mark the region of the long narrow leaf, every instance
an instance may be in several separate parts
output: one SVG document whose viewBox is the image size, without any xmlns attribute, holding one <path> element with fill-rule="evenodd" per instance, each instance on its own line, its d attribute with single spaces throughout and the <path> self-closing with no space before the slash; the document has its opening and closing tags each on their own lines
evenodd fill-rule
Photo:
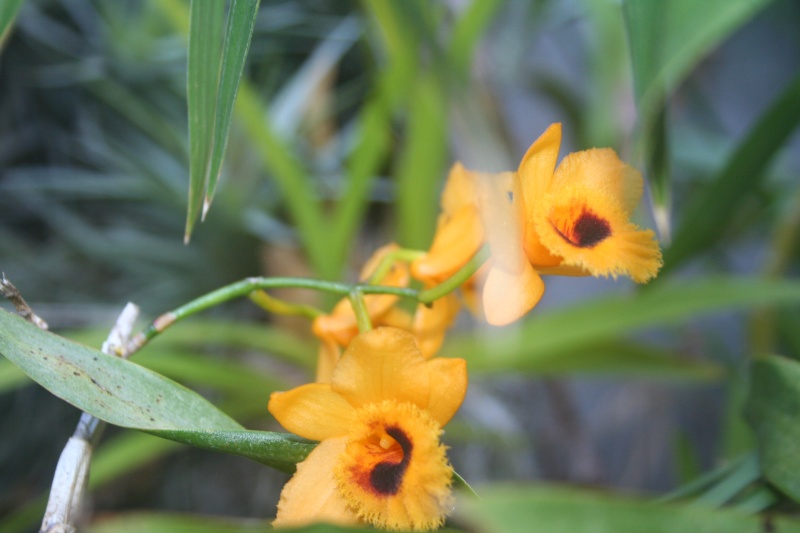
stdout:
<svg viewBox="0 0 800 533">
<path fill-rule="evenodd" d="M 17 15 L 24 1 L 25 0 L 4 0 L 0 5 L 0 50 L 1 50 L 10 32 Z"/>
<path fill-rule="evenodd" d="M 743 201 L 763 182 L 769 162 L 796 129 L 800 120 L 800 76 L 798 76 L 762 115 L 733 153 L 724 168 L 703 191 L 693 197 L 686 209 L 671 246 L 665 253 L 664 268 L 660 275 L 678 266 L 691 257 L 709 247 L 723 234 Z"/>
<path fill-rule="evenodd" d="M 695 65 L 707 55 L 709 51 L 747 21 L 761 8 L 768 4 L 770 0 L 713 0 L 702 2 L 687 0 L 653 1 L 648 0 L 625 0 L 622 5 L 628 34 L 641 143 L 656 208 L 656 221 L 664 234 L 669 234 L 669 175 L 663 159 L 666 152 L 663 117 L 666 98 L 683 80 Z"/>
<path fill-rule="evenodd" d="M 228 24 L 226 29 L 216 108 L 216 120 L 214 124 L 213 147 L 207 173 L 206 197 L 203 208 L 203 217 L 205 217 L 214 194 L 228 138 L 232 114 L 249 47 L 259 5 L 259 0 L 233 0 L 228 18 Z"/>
<path fill-rule="evenodd" d="M 424 248 L 431 242 L 438 208 L 438 189 L 444 178 L 447 144 L 447 109 L 441 88 L 433 76 L 424 76 L 419 78 L 412 90 L 409 114 L 409 122 L 406 134 L 406 145 L 402 153 L 397 176 L 397 204 L 399 241 L 402 246 L 413 248 Z"/>
<path fill-rule="evenodd" d="M 757 435 L 761 467 L 767 479 L 795 501 L 800 501 L 800 420 L 797 415 L 800 410 L 800 363 L 786 358 L 775 356 L 761 357 L 753 363 L 751 391 L 746 405 L 747 416 Z"/>
<path fill-rule="evenodd" d="M 463 522 L 470 525 L 469 530 L 499 533 L 526 531 L 539 531 L 551 533 L 571 533 L 585 531 L 596 533 L 680 533 L 691 532 L 714 533 L 758 533 L 766 530 L 787 533 L 800 531 L 800 522 L 786 517 L 772 516 L 767 523 L 764 518 L 726 509 L 714 509 L 702 506 L 656 504 L 584 490 L 530 486 L 498 487 L 482 487 L 480 500 L 465 500 L 458 511 Z"/>
<path fill-rule="evenodd" d="M 687 0 L 654 1 L 649 0 L 625 0 L 623 4 L 625 20 L 629 38 L 635 91 L 641 123 L 648 125 L 652 123 L 667 94 L 676 88 L 688 73 L 710 50 L 744 23 L 757 11 L 768 4 L 770 0 L 710 0 L 702 2 Z"/>
<path fill-rule="evenodd" d="M 317 443 L 290 434 L 260 431 L 203 431 L 181 430 L 162 430 L 160 431 L 150 431 L 150 433 L 175 441 L 210 450 L 243 456 L 266 465 L 289 473 L 294 472 L 296 463 L 302 461 L 316 447 Z"/>
<path fill-rule="evenodd" d="M 517 331 L 480 337 L 462 338 L 458 343 L 452 342 L 447 347 L 447 352 L 469 360 L 471 369 L 498 371 L 510 368 L 523 368 L 537 364 L 537 360 L 549 361 L 555 354 L 572 352 L 641 328 L 679 324 L 699 315 L 765 305 L 779 305 L 800 302 L 800 282 L 720 277 L 687 282 L 657 285 L 632 295 L 607 297 L 571 308 L 540 315 L 528 321 Z"/>
<path fill-rule="evenodd" d="M 203 192 L 206 188 L 209 164 L 213 146 L 217 98 L 222 48 L 222 30 L 224 22 L 225 1 L 192 0 L 190 4 L 190 21 L 188 45 L 187 96 L 189 123 L 190 155 L 190 179 L 185 238 L 188 241 L 203 204 Z"/>
<path fill-rule="evenodd" d="M 12 361 L 35 381 L 63 400 L 111 424 L 138 429 L 241 429 L 240 425 L 206 400 L 188 389 L 134 363 L 67 340 L 57 335 L 42 330 L 11 313 L 0 310 L 0 354 Z"/>
</svg>

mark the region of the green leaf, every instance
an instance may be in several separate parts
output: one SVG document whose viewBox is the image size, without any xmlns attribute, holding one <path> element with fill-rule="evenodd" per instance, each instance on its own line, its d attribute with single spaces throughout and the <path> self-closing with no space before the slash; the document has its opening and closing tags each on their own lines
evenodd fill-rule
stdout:
<svg viewBox="0 0 800 533">
<path fill-rule="evenodd" d="M 270 521 L 202 516 L 182 514 L 161 513 L 131 512 L 127 513 L 106 514 L 87 528 L 87 533 L 261 533 L 265 533 L 273 531 Z M 325 524 L 321 524 L 298 528 L 292 528 L 291 531 L 299 533 L 346 533 L 350 532 L 363 533 L 363 528 L 350 528 Z"/>
<path fill-rule="evenodd" d="M 175 441 L 210 450 L 242 456 L 266 465 L 289 473 L 294 472 L 296 463 L 301 462 L 316 447 L 317 443 L 291 434 L 249 430 L 229 431 L 171 430 L 149 431 L 148 432 Z"/>
<path fill-rule="evenodd" d="M 800 532 L 800 522 L 771 515 L 767 526 L 766 518 L 732 510 L 711 509 L 703 506 L 685 505 L 666 505 L 611 496 L 601 493 L 565 488 L 499 486 L 481 489 L 481 499 L 464 501 L 459 511 L 460 517 L 470 530 L 500 533 L 521 531 L 555 533 L 572 533 L 584 531 L 595 533 L 761 533 L 766 530 L 781 533 Z"/>
<path fill-rule="evenodd" d="M 730 221 L 735 217 L 739 207 L 762 183 L 766 175 L 766 167 L 776 153 L 787 140 L 800 122 L 800 75 L 793 81 L 762 115 L 733 153 L 725 166 L 702 191 L 692 197 L 684 212 L 672 244 L 665 252 L 662 276 L 688 259 L 712 246 L 730 225 Z"/>
<path fill-rule="evenodd" d="M 4 0 L 4 2 L 0 3 L 0 50 L 1 50 L 10 32 L 17 15 L 24 1 L 25 0 Z"/>
<path fill-rule="evenodd" d="M 29 376 L 52 393 L 78 408 L 112 424 L 139 429 L 215 429 L 238 430 L 241 426 L 200 396 L 188 389 L 134 363 L 73 342 L 40 329 L 11 313 L 0 310 L 0 353 L 19 367 Z"/>
<path fill-rule="evenodd" d="M 182 350 L 195 349 L 199 347 L 218 346 L 229 348 L 239 348 L 253 350 L 291 362 L 312 370 L 316 367 L 317 349 L 315 344 L 268 324 L 214 319 L 200 319 L 194 318 L 178 322 L 169 328 L 169 335 L 163 335 L 153 339 L 148 345 L 135 356 L 137 361 L 151 352 L 156 353 L 177 349 Z M 70 330 L 63 335 L 86 345 L 101 345 L 108 332 L 100 329 Z"/>
<path fill-rule="evenodd" d="M 622 5 L 628 35 L 641 141 L 656 204 L 656 219 L 663 232 L 668 230 L 667 220 L 669 191 L 668 169 L 665 164 L 667 149 L 666 144 L 664 107 L 667 95 L 673 92 L 697 63 L 712 49 L 767 4 L 770 0 L 713 0 L 702 2 L 691 0 L 654 1 L 650 0 L 625 0 Z"/>
<path fill-rule="evenodd" d="M 746 415 L 754 429 L 756 434 L 762 470 L 766 478 L 795 501 L 800 501 L 800 417 L 800 363 L 789 359 L 777 356 L 759 357 L 752 365 L 751 388 L 746 407 Z"/>
<path fill-rule="evenodd" d="M 185 239 L 188 243 L 195 222 L 200 212 L 203 201 L 203 192 L 207 189 L 210 158 L 213 148 L 217 98 L 222 50 L 222 30 L 224 22 L 225 2 L 201 0 L 192 0 L 190 4 L 190 21 L 188 42 L 187 97 L 189 124 L 190 154 L 190 180 Z"/>
<path fill-rule="evenodd" d="M 399 241 L 401 246 L 418 249 L 426 247 L 430 243 L 433 236 L 438 208 L 438 192 L 444 176 L 447 145 L 447 130 L 446 106 L 441 88 L 434 76 L 422 76 L 412 88 L 405 148 L 402 153 L 397 174 L 397 206 Z"/>
<path fill-rule="evenodd" d="M 702 2 L 691 0 L 672 0 L 664 1 L 642 0 L 625 0 L 622 5 L 629 39 L 635 92 L 641 124 L 651 125 L 663 104 L 666 95 L 674 90 L 691 70 L 708 52 L 749 19 L 760 9 L 768 4 L 770 0 L 709 0 Z"/>
<path fill-rule="evenodd" d="M 462 14 L 455 23 L 448 49 L 449 60 L 460 74 L 466 76 L 471 66 L 473 53 L 481 37 L 499 9 L 503 4 L 503 0 L 474 0 L 464 9 Z"/>
<path fill-rule="evenodd" d="M 6 359 L 0 359 L 0 394 L 10 391 L 30 382 L 25 374 L 16 366 Z"/>
<path fill-rule="evenodd" d="M 539 315 L 534 308 L 528 319 L 517 330 L 498 328 L 486 331 L 480 336 L 463 337 L 457 342 L 451 342 L 446 346 L 448 354 L 468 359 L 471 370 L 503 371 L 509 368 L 535 370 L 537 364 L 545 365 L 553 373 L 562 363 L 570 371 L 575 371 L 573 364 L 565 355 L 591 349 L 596 343 L 612 340 L 623 334 L 647 327 L 682 324 L 699 315 L 765 305 L 781 305 L 800 301 L 800 282 L 746 278 L 713 277 L 689 282 L 677 282 L 657 284 L 632 294 L 610 296 L 565 309 Z"/>
<path fill-rule="evenodd" d="M 207 173 L 206 199 L 204 203 L 203 216 L 206 214 L 215 190 L 227 142 L 233 110 L 251 39 L 259 5 L 259 0 L 232 0 L 225 37 L 216 107 L 216 120 L 214 124 L 213 147 Z"/>
</svg>

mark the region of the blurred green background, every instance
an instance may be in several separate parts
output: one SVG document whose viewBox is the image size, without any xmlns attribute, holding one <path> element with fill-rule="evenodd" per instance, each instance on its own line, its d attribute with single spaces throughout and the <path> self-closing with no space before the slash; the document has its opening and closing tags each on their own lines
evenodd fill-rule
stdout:
<svg viewBox="0 0 800 533">
<path fill-rule="evenodd" d="M 665 271 L 650 287 L 597 279 L 548 278 L 545 299 L 518 328 L 499 332 L 463 317 L 442 353 L 470 359 L 471 381 L 467 401 L 445 436 L 455 468 L 477 489 L 498 481 L 566 482 L 648 496 L 661 495 L 737 458 L 756 445 L 741 412 L 748 389 L 748 361 L 767 352 L 800 358 L 798 259 L 800 144 L 800 6 L 794 0 L 638 1 L 261 1 L 218 188 L 207 217 L 184 246 L 190 156 L 186 104 L 188 3 L 181 1 L 26 0 L 0 53 L 0 268 L 54 330 L 98 347 L 125 302 L 135 301 L 148 319 L 224 284 L 252 275 L 294 275 L 353 280 L 366 257 L 387 240 L 424 249 L 432 237 L 441 185 L 452 162 L 487 171 L 514 170 L 529 144 L 552 122 L 564 122 L 562 153 L 607 145 L 647 175 L 649 191 L 636 222 L 659 230 L 665 252 Z M 271 319 L 245 301 L 194 318 L 159 339 L 135 360 L 202 392 L 250 428 L 278 429 L 266 412 L 268 394 L 307 380 L 317 350 L 304 322 Z M 135 510 L 175 511 L 263 519 L 271 516 L 286 475 L 238 458 L 196 450 L 137 433 L 109 428 L 93 464 L 92 508 L 96 514 Z M 80 415 L 0 359 L 0 531 L 35 531 L 57 457 Z M 707 506 L 746 504 L 751 512 L 788 502 L 770 486 L 749 501 L 746 494 L 762 476 L 740 468 L 727 496 L 705 496 Z M 308 294 L 288 292 L 284 299 L 314 298 Z"/>
</svg>

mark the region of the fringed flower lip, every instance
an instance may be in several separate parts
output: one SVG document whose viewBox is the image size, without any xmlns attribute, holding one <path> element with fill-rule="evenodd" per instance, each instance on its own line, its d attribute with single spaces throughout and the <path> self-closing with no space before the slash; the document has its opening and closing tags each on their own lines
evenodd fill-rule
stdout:
<svg viewBox="0 0 800 533">
<path fill-rule="evenodd" d="M 553 124 L 531 146 L 521 162 L 518 173 L 526 205 L 526 228 L 524 246 L 529 262 L 542 274 L 612 276 L 628 276 L 638 283 L 644 283 L 655 277 L 662 264 L 661 252 L 653 231 L 640 229 L 629 221 L 643 194 L 643 179 L 639 172 L 619 159 L 612 149 L 591 149 L 569 154 L 555 168 L 561 137 L 561 124 Z"/>
<path fill-rule="evenodd" d="M 387 529 L 430 530 L 440 526 L 451 504 L 450 487 L 453 473 L 439 439 L 442 428 L 453 416 L 463 400 L 467 386 L 466 362 L 460 359 L 425 359 L 412 334 L 396 328 L 382 327 L 359 335 L 353 339 L 337 364 L 330 383 L 311 383 L 283 393 L 272 393 L 268 409 L 286 429 L 298 435 L 321 442 L 298 467 L 297 472 L 282 491 L 275 526 L 296 526 L 319 521 L 347 524 L 364 523 Z"/>
</svg>

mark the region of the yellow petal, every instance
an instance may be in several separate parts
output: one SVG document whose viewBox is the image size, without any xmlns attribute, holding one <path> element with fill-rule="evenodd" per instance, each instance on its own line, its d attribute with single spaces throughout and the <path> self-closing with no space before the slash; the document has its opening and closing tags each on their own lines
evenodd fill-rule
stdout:
<svg viewBox="0 0 800 533">
<path fill-rule="evenodd" d="M 523 242 L 525 218 L 525 205 L 520 190 L 519 179 L 512 171 L 497 174 L 482 174 L 478 176 L 477 186 L 481 219 L 491 251 L 492 261 L 508 270 L 517 270 L 523 261 Z"/>
<path fill-rule="evenodd" d="M 562 134 L 560 123 L 554 123 L 533 143 L 523 157 L 518 169 L 518 173 L 525 202 L 529 211 L 535 209 L 538 202 L 544 193 L 548 190 L 555 171 Z"/>
<path fill-rule="evenodd" d="M 400 401 L 407 401 L 421 407 L 428 406 L 430 394 L 430 380 L 424 357 L 417 346 L 413 334 L 396 328 L 380 327 L 364 333 L 354 338 L 340 359 L 332 377 L 332 390 L 341 395 L 357 408 L 364 404 L 378 402 L 389 399 Z"/>
<path fill-rule="evenodd" d="M 283 488 L 278 505 L 277 516 L 273 523 L 274 527 L 298 527 L 316 522 L 326 522 L 345 526 L 357 524 L 361 522 L 353 510 L 348 507 L 337 487 L 334 471 L 335 466 L 346 449 L 347 437 L 324 440 L 312 451 L 304 461 L 298 464 L 296 473 Z"/>
<path fill-rule="evenodd" d="M 427 365 L 431 375 L 435 377 L 435 385 L 431 390 L 430 402 L 427 411 L 442 427 L 454 416 L 462 403 L 466 393 L 468 381 L 466 361 L 458 358 L 435 358 L 428 361 Z"/>
<path fill-rule="evenodd" d="M 484 235 L 477 209 L 474 205 L 466 205 L 449 216 L 441 215 L 439 224 L 432 244 L 429 250 L 424 256 L 413 261 L 411 265 L 411 271 L 414 278 L 433 284 L 438 283 L 448 278 L 467 263 L 475 254 L 483 243 Z"/>
<path fill-rule="evenodd" d="M 587 187 L 575 182 L 543 197 L 543 215 L 536 220 L 536 229 L 544 245 L 554 254 L 563 258 L 563 265 L 577 267 L 597 276 L 611 276 L 626 275 L 640 283 L 647 281 L 656 275 L 662 263 L 660 250 L 653 231 L 639 229 L 628 221 L 628 217 L 620 197 L 612 196 L 609 192 Z"/>
<path fill-rule="evenodd" d="M 328 383 L 331 381 L 333 370 L 340 357 L 342 349 L 336 342 L 330 339 L 324 338 L 321 341 L 318 353 L 318 359 L 316 375 L 316 382 L 321 383 Z"/>
<path fill-rule="evenodd" d="M 493 325 L 506 325 L 517 320 L 534 307 L 544 293 L 544 284 L 541 278 L 533 269 L 527 261 L 523 261 L 518 272 L 511 272 L 495 265 L 491 266 L 486 278 L 482 294 L 483 308 L 487 322 Z"/>
<path fill-rule="evenodd" d="M 436 354 L 443 343 L 446 331 L 453 323 L 460 309 L 460 305 L 454 293 L 450 293 L 446 296 L 437 300 L 429 307 L 421 304 L 417 306 L 413 325 L 411 329 L 416 339 L 419 348 L 425 358 L 431 358 Z"/>
<path fill-rule="evenodd" d="M 300 436 L 314 440 L 322 440 L 341 436 L 347 433 L 348 429 L 355 419 L 355 410 L 343 397 L 332 391 L 329 384 L 313 383 L 298 387 L 286 392 L 275 392 L 271 394 L 268 409 L 271 413 L 285 429 Z"/>
<path fill-rule="evenodd" d="M 456 162 L 453 166 L 450 171 L 441 196 L 441 209 L 443 214 L 447 215 L 451 215 L 458 211 L 462 208 L 470 205 L 474 206 L 476 202 L 475 179 L 475 173 L 464 168 L 460 162 Z"/>
<path fill-rule="evenodd" d="M 630 215 L 637 207 L 643 192 L 643 180 L 641 175 L 637 170 L 620 160 L 614 150 L 607 148 L 600 149 L 596 148 L 569 154 L 564 158 L 555 172 L 551 186 L 548 192 L 557 193 L 558 190 L 576 185 L 586 188 L 590 195 L 597 194 L 614 199 L 618 206 L 626 215 Z"/>
</svg>

